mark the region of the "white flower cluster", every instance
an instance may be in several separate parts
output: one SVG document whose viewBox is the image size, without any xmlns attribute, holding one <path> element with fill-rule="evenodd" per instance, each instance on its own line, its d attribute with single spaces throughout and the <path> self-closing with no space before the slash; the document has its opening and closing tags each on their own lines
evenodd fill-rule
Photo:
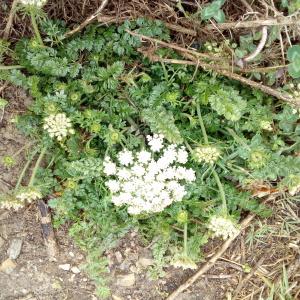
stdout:
<svg viewBox="0 0 300 300">
<path fill-rule="evenodd" d="M 186 269 L 197 269 L 197 265 L 196 264 L 191 258 L 184 254 L 182 254 L 175 256 L 175 257 L 171 263 L 173 267 L 177 268 L 181 268 L 185 270 Z"/>
<path fill-rule="evenodd" d="M 72 125 L 70 119 L 64 114 L 66 113 L 60 113 L 56 114 L 52 114 L 44 119 L 44 124 L 43 128 L 48 131 L 49 134 L 51 138 L 55 137 L 59 142 L 69 134 L 74 134 L 74 129 L 72 129 Z"/>
<path fill-rule="evenodd" d="M 42 197 L 41 193 L 36 189 L 34 188 L 28 188 L 18 193 L 13 197 L 9 197 L 0 202 L 0 208 L 7 209 L 12 209 L 17 210 L 23 207 L 24 207 L 25 203 L 29 203 L 35 200 L 41 199 Z"/>
<path fill-rule="evenodd" d="M 46 4 L 47 0 L 19 0 L 22 5 L 27 6 L 32 6 L 41 7 Z"/>
<path fill-rule="evenodd" d="M 260 121 L 260 127 L 264 130 L 269 131 L 273 131 L 272 125 L 270 121 L 269 121 L 264 120 Z"/>
<path fill-rule="evenodd" d="M 16 198 L 22 202 L 28 201 L 27 202 L 29 203 L 35 200 L 42 198 L 41 192 L 36 189 L 32 188 L 29 188 L 29 189 L 19 193 L 19 194 L 16 195 Z"/>
<path fill-rule="evenodd" d="M 195 159 L 199 162 L 204 162 L 209 164 L 213 164 L 216 160 L 217 161 L 221 154 L 219 150 L 215 147 L 214 146 L 202 145 L 204 146 L 200 146 L 195 149 L 194 150 L 194 155 Z"/>
<path fill-rule="evenodd" d="M 214 237 L 221 237 L 225 240 L 236 235 L 239 231 L 235 223 L 228 218 L 223 217 L 215 215 L 211 217 L 208 227 L 213 233 Z"/>
<path fill-rule="evenodd" d="M 107 176 L 111 176 L 114 178 L 107 181 L 106 185 L 109 189 L 112 195 L 112 201 L 116 206 L 120 206 L 124 204 L 128 204 L 128 211 L 130 214 L 151 213 L 159 212 L 172 203 L 177 201 L 181 201 L 186 194 L 184 183 L 195 181 L 195 172 L 182 166 L 188 161 L 188 153 L 184 147 L 173 144 L 166 146 L 163 143 L 163 135 L 155 135 L 153 136 L 147 136 L 148 143 L 151 151 L 145 150 L 136 153 L 126 150 L 124 150 L 118 154 L 119 167 L 109 157 L 105 158 L 104 165 L 104 172 Z"/>
</svg>

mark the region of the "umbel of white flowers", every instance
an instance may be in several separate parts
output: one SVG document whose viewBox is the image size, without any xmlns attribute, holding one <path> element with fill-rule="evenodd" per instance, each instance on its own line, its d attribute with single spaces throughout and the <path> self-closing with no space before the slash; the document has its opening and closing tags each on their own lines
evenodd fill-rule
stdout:
<svg viewBox="0 0 300 300">
<path fill-rule="evenodd" d="M 221 154 L 219 150 L 216 147 L 208 145 L 203 145 L 194 149 L 194 155 L 195 159 L 199 162 L 202 162 L 210 164 L 214 164 L 219 158 Z"/>
<path fill-rule="evenodd" d="M 47 0 L 19 0 L 20 3 L 25 6 L 32 6 L 41 7 L 46 4 Z"/>
<path fill-rule="evenodd" d="M 239 231 L 236 224 L 231 220 L 228 218 L 221 216 L 219 216 L 215 215 L 211 217 L 210 222 L 207 227 L 212 231 L 214 237 L 220 237 L 224 239 L 222 240 L 225 240 L 236 235 Z"/>
<path fill-rule="evenodd" d="M 163 135 L 156 135 L 147 137 L 149 149 L 140 151 L 135 153 L 125 149 L 118 154 L 118 164 L 114 163 L 109 157 L 106 157 L 104 163 L 104 173 L 112 179 L 105 182 L 111 193 L 113 203 L 117 206 L 128 205 L 128 212 L 134 215 L 142 213 L 154 213 L 159 212 L 174 202 L 181 201 L 186 194 L 185 184 L 192 182 L 196 179 L 194 170 L 186 168 L 183 165 L 187 163 L 188 157 L 188 153 L 184 147 L 173 144 L 164 146 Z"/>
<path fill-rule="evenodd" d="M 41 199 L 42 195 L 39 190 L 33 187 L 27 187 L 29 188 L 25 188 L 17 193 L 14 197 L 10 197 L 0 202 L 0 208 L 7 209 L 12 209 L 17 210 L 23 207 L 24 207 L 25 203 L 30 203 L 35 200 Z"/>
<path fill-rule="evenodd" d="M 49 116 L 44 119 L 44 124 L 43 128 L 48 132 L 51 138 L 55 137 L 58 141 L 60 141 L 68 135 L 70 134 L 74 134 L 74 130 L 72 127 L 71 120 L 63 113 L 59 113 L 57 114 L 53 114 Z"/>
</svg>

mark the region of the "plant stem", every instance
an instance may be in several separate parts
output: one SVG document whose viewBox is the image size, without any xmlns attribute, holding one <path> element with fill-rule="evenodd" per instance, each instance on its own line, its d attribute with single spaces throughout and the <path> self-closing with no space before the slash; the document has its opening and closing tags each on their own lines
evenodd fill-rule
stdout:
<svg viewBox="0 0 300 300">
<path fill-rule="evenodd" d="M 220 196 L 222 201 L 222 209 L 224 214 L 227 214 L 227 205 L 226 198 L 223 186 L 217 173 L 214 168 L 212 171 L 212 173 L 216 181 L 219 191 Z M 201 129 L 204 139 L 205 144 L 208 145 L 209 142 L 205 127 L 201 113 L 200 106 L 198 102 L 196 105 L 196 107 L 198 116 Z"/>
<path fill-rule="evenodd" d="M 23 168 L 16 184 L 15 189 L 17 190 L 21 184 L 21 183 L 28 168 L 32 160 L 38 151 L 36 150 L 27 161 Z"/>
<path fill-rule="evenodd" d="M 47 147 L 43 147 L 45 148 L 42 148 L 41 152 L 37 160 L 35 165 L 31 176 L 30 179 L 28 186 L 30 187 L 33 186 L 33 185 L 37 171 L 43 158 L 45 153 L 46 153 Z"/>
<path fill-rule="evenodd" d="M 31 11 L 30 13 L 32 25 L 34 30 L 35 35 L 37 39 L 40 44 L 40 45 L 44 45 L 43 41 L 41 37 L 40 32 L 38 28 L 38 27 L 34 13 Z"/>
<path fill-rule="evenodd" d="M 205 127 L 201 113 L 199 102 L 198 104 L 197 102 L 196 106 L 198 117 L 200 125 L 204 140 L 205 144 L 208 144 L 209 143 L 208 138 Z"/>
<path fill-rule="evenodd" d="M 222 212 L 225 214 L 227 214 L 227 205 L 226 198 L 223 186 L 217 173 L 215 170 L 212 170 L 212 173 L 215 179 L 218 186 L 220 195 L 222 202 Z"/>
<path fill-rule="evenodd" d="M 187 243 L 187 238 L 188 236 L 187 237 L 188 232 L 187 234 L 188 225 L 186 221 L 184 224 L 184 255 L 187 256 L 187 248 L 188 250 Z"/>
</svg>

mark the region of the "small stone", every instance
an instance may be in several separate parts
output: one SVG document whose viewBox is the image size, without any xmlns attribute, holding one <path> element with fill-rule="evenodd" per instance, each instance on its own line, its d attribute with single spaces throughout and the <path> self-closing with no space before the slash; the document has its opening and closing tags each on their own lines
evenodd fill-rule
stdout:
<svg viewBox="0 0 300 300">
<path fill-rule="evenodd" d="M 119 269 L 123 270 L 124 271 L 125 271 L 129 269 L 131 264 L 129 260 L 127 259 L 126 259 L 119 265 Z"/>
<path fill-rule="evenodd" d="M 65 271 L 69 271 L 70 269 L 70 264 L 61 264 L 63 265 L 59 265 L 58 267 L 63 270 Z"/>
<path fill-rule="evenodd" d="M 1 213 L 0 216 L 0 221 L 7 219 L 9 215 L 9 211 L 5 211 Z"/>
<path fill-rule="evenodd" d="M 70 282 L 74 282 L 74 281 L 76 274 L 72 274 L 69 280 Z"/>
<path fill-rule="evenodd" d="M 0 272 L 5 272 L 3 273 L 9 274 L 15 269 L 17 265 L 9 258 L 2 262 L 2 263 L 0 267 Z"/>
<path fill-rule="evenodd" d="M 129 268 L 131 272 L 136 273 L 140 272 L 139 271 L 137 267 L 133 265 L 131 266 L 129 267 L 131 268 Z"/>
<path fill-rule="evenodd" d="M 112 295 L 112 299 L 115 300 L 124 300 L 122 298 L 116 295 Z"/>
<path fill-rule="evenodd" d="M 79 268 L 75 266 L 76 267 L 72 267 L 71 270 L 74 274 L 79 274 L 80 273 L 80 269 Z"/>
<path fill-rule="evenodd" d="M 73 257 L 75 256 L 73 252 L 71 251 L 70 250 L 69 254 L 72 258 Z"/>
<path fill-rule="evenodd" d="M 22 246 L 23 241 L 20 239 L 13 239 L 11 243 L 9 249 L 8 247 L 7 253 L 10 259 L 16 259 L 20 254 Z"/>
<path fill-rule="evenodd" d="M 154 264 L 154 263 L 153 259 L 145 258 L 146 257 L 141 257 L 137 262 L 137 266 L 141 267 L 142 268 L 146 268 Z"/>
<path fill-rule="evenodd" d="M 130 287 L 134 285 L 135 283 L 135 276 L 132 272 L 131 274 L 123 275 L 119 275 L 117 278 L 116 286 L 117 285 L 119 285 L 123 287 Z"/>
<path fill-rule="evenodd" d="M 123 261 L 123 257 L 121 253 L 118 251 L 115 253 L 115 256 L 117 260 L 118 263 L 121 263 Z"/>
</svg>

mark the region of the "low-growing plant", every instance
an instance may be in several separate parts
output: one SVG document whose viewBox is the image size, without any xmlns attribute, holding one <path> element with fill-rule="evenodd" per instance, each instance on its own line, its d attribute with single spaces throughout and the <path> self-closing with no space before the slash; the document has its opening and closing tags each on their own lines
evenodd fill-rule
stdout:
<svg viewBox="0 0 300 300">
<path fill-rule="evenodd" d="M 201 259 L 201 247 L 211 236 L 226 239 L 238 232 L 238 222 L 243 212 L 251 211 L 265 218 L 272 212 L 250 194 L 256 191 L 256 185 L 268 184 L 277 189 L 296 191 L 300 186 L 299 181 L 285 179 L 299 176 L 300 165 L 299 148 L 299 111 L 291 106 L 278 102 L 256 90 L 246 88 L 237 83 L 208 72 L 197 72 L 190 66 L 156 63 L 149 62 L 138 50 L 142 41 L 128 33 L 127 29 L 168 41 L 171 35 L 161 22 L 139 19 L 116 27 L 89 26 L 82 34 L 62 40 L 62 36 L 66 29 L 62 23 L 48 20 L 41 23 L 41 31 L 46 36 L 42 45 L 34 39 L 25 38 L 17 42 L 13 57 L 25 70 L 1 70 L 0 79 L 8 81 L 27 90 L 34 100 L 26 113 L 17 119 L 18 128 L 39 144 L 28 159 L 15 190 L 9 195 L 3 196 L 2 207 L 20 207 L 30 200 L 50 196 L 49 204 L 54 210 L 56 227 L 69 221 L 71 237 L 88 253 L 87 270 L 98 285 L 98 294 L 103 297 L 110 294 L 102 273 L 107 271 L 105 260 L 100 258 L 104 251 L 115 247 L 120 238 L 133 228 L 139 231 L 142 240 L 151 246 L 156 263 L 148 272 L 154 277 L 163 276 L 165 267 L 172 265 L 176 267 L 194 268 Z M 38 152 L 39 156 L 28 187 L 22 187 L 21 183 L 30 163 Z M 178 59 L 178 54 L 169 50 L 160 51 L 161 55 Z"/>
</svg>

